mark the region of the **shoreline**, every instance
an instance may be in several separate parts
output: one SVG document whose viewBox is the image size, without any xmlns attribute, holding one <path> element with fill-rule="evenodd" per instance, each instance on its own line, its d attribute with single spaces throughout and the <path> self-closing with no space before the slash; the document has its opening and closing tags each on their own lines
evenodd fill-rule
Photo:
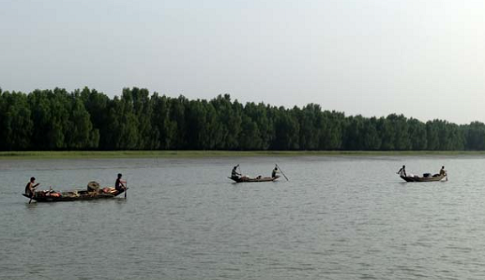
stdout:
<svg viewBox="0 0 485 280">
<path fill-rule="evenodd" d="M 281 157 L 329 156 L 429 156 L 485 156 L 485 151 L 211 151 L 174 150 L 160 151 L 146 151 L 141 151 L 18 151 L 0 152 L 0 160 L 13 159 L 86 159 L 90 158 L 94 159 L 113 158 L 203 158 L 226 157 L 270 157 L 274 156 Z"/>
</svg>

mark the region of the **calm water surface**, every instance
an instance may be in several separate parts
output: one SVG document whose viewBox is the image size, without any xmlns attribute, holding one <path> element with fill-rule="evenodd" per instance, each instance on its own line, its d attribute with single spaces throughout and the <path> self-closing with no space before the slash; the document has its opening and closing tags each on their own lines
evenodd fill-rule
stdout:
<svg viewBox="0 0 485 280">
<path fill-rule="evenodd" d="M 0 160 L 0 279 L 423 279 L 485 279 L 485 157 L 348 157 L 335 157 L 168 159 L 39 160 Z M 113 185 L 119 171 L 128 181 L 128 197 L 104 201 L 49 203 L 29 203 L 20 194 L 31 176 L 35 176 L 43 189 L 61 189 L 84 188 L 88 181 L 95 180 L 104 186 Z M 290 179 L 274 183 L 234 184 L 227 178 L 233 165 L 240 163 L 244 174 L 255 175 L 269 175 L 276 162 Z M 450 176 L 449 182 L 427 183 L 405 183 L 395 173 L 404 163 L 412 173 L 437 172 L 444 164 Z"/>
</svg>

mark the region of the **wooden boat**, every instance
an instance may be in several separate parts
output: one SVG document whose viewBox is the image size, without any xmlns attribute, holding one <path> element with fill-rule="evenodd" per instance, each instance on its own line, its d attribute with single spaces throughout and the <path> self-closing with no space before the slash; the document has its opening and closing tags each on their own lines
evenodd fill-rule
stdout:
<svg viewBox="0 0 485 280">
<path fill-rule="evenodd" d="M 49 190 L 43 191 L 36 191 L 31 199 L 40 202 L 51 202 L 70 201 L 85 200 L 106 199 L 113 198 L 119 195 L 125 191 L 123 190 L 119 191 L 114 188 L 105 188 L 97 190 L 78 190 L 62 192 Z M 30 196 L 26 194 L 21 194 L 24 196 L 30 199 Z"/>
<path fill-rule="evenodd" d="M 407 182 L 435 182 L 443 180 L 445 178 L 447 178 L 447 174 L 446 173 L 441 175 L 440 174 L 436 174 L 432 176 L 431 175 L 427 176 L 420 177 L 418 176 L 400 176 L 401 178 Z"/>
<path fill-rule="evenodd" d="M 233 180 L 237 183 L 254 182 L 270 182 L 274 181 L 280 177 L 281 176 L 269 177 L 262 177 L 260 176 L 253 178 L 245 176 L 241 177 L 227 177 Z"/>
</svg>

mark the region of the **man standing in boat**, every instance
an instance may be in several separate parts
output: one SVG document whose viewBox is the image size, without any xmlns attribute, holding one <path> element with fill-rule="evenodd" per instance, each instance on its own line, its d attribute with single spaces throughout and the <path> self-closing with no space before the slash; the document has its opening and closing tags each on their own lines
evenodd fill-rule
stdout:
<svg viewBox="0 0 485 280">
<path fill-rule="evenodd" d="M 237 172 L 237 168 L 239 167 L 239 164 L 233 167 L 235 168 L 232 169 L 231 176 L 233 178 L 238 178 L 242 176 L 243 175 Z"/>
<path fill-rule="evenodd" d="M 25 194 L 29 196 L 31 198 L 33 197 L 35 193 L 35 189 L 39 184 L 40 183 L 35 184 L 35 177 L 31 177 L 29 182 L 28 183 L 25 188 Z"/>
<path fill-rule="evenodd" d="M 407 175 L 405 169 L 405 165 L 401 166 L 403 167 L 396 173 L 398 174 L 402 177 L 406 177 Z"/>
<path fill-rule="evenodd" d="M 275 178 L 277 173 L 279 173 L 279 171 L 277 165 L 276 165 L 272 172 L 272 178 Z"/>
<path fill-rule="evenodd" d="M 122 174 L 120 172 L 117 176 L 117 178 L 115 184 L 115 189 L 119 192 L 126 191 L 126 187 L 121 179 L 122 178 Z"/>
</svg>

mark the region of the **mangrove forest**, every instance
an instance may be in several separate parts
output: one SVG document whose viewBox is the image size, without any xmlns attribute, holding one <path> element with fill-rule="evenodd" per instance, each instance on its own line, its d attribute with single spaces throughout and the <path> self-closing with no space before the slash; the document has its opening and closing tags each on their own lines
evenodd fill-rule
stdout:
<svg viewBox="0 0 485 280">
<path fill-rule="evenodd" d="M 57 88 L 45 90 L 36 90 L 30 93 L 0 91 L 0 151 L 109 150 L 324 150 L 333 151 L 346 150 L 379 151 L 442 151 L 485 150 L 485 124 L 481 122 L 459 125 L 442 120 L 423 121 L 395 114 L 379 117 L 347 116 L 342 112 L 323 110 L 319 104 L 309 104 L 303 107 L 284 108 L 262 103 L 241 103 L 232 99 L 228 94 L 218 96 L 211 100 L 190 100 L 183 96 L 175 98 L 150 92 L 146 89 L 134 88 L 125 88 L 120 96 L 110 97 L 93 89 L 86 88 L 69 92 L 64 89 Z"/>
</svg>

